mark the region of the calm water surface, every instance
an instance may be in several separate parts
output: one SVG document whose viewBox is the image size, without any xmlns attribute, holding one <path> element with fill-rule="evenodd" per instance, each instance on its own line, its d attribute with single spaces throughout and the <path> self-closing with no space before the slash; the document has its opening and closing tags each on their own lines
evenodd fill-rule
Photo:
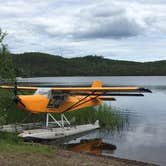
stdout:
<svg viewBox="0 0 166 166">
<path fill-rule="evenodd" d="M 112 154 L 106 153 L 106 155 L 111 155 L 123 158 L 129 158 L 127 159 L 137 160 L 154 163 L 162 165 L 166 165 L 166 77 L 162 76 L 134 77 L 136 76 L 118 77 L 64 77 L 34 78 L 30 78 L 21 80 L 29 83 L 33 82 L 34 84 L 47 85 L 58 85 L 56 86 L 65 85 L 90 85 L 94 79 L 99 79 L 103 81 L 103 84 L 108 85 L 114 86 L 121 85 L 128 85 L 141 86 L 149 88 L 154 92 L 151 94 L 147 94 L 143 97 L 116 97 L 117 101 L 109 103 L 113 107 L 115 107 L 121 110 L 129 116 L 129 126 L 121 131 L 122 132 L 106 133 L 97 131 L 83 137 L 84 138 L 102 137 L 105 142 L 111 143 L 117 145 L 117 150 Z"/>
</svg>

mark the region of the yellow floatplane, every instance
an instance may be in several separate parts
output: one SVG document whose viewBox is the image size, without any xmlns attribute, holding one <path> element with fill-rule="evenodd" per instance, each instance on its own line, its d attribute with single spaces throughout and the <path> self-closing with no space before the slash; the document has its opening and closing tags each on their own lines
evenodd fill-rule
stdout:
<svg viewBox="0 0 166 166">
<path fill-rule="evenodd" d="M 47 113 L 46 120 L 46 127 L 48 127 L 49 123 L 49 118 L 52 118 L 57 125 L 62 128 L 64 128 L 64 122 L 65 122 L 69 125 L 71 124 L 70 123 L 67 119 L 64 114 L 65 112 L 74 111 L 75 111 L 81 108 L 94 106 L 99 105 L 101 105 L 103 101 L 108 101 L 115 100 L 114 96 L 143 96 L 142 92 L 143 93 L 148 92 L 152 92 L 148 89 L 137 87 L 120 87 L 102 86 L 102 82 L 99 80 L 94 80 L 92 86 L 90 87 L 43 87 L 45 88 L 37 87 L 33 87 L 17 86 L 17 84 L 14 85 L 16 86 L 0 86 L 0 88 L 5 89 L 13 89 L 15 97 L 14 96 L 13 100 L 17 105 L 20 109 L 28 111 L 34 113 Z M 18 95 L 17 91 L 19 90 L 28 91 L 35 91 L 33 95 Z M 61 113 L 61 122 L 57 121 L 51 114 L 52 113 Z M 87 130 L 93 128 L 93 127 L 98 129 L 99 125 L 94 126 L 90 126 Z M 82 127 L 85 129 L 85 126 Z"/>
</svg>

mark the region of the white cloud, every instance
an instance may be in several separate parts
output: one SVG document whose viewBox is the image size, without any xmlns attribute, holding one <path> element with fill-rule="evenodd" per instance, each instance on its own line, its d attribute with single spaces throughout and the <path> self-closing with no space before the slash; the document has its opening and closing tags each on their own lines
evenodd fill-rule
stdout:
<svg viewBox="0 0 166 166">
<path fill-rule="evenodd" d="M 146 2 L 143 0 L 134 1 L 125 0 L 113 1 L 105 0 L 101 1 L 97 0 L 92 1 L 88 0 L 83 1 L 65 0 L 48 1 L 42 0 L 31 0 L 27 1 L 23 0 L 15 0 L 17 1 L 8 0 L 4 1 L 0 0 L 0 26 L 3 30 L 8 32 L 7 42 L 12 52 L 17 52 L 40 51 L 67 56 L 76 56 L 90 54 L 101 54 L 104 56 L 112 58 L 120 59 L 144 61 L 145 60 L 166 59 L 165 53 L 166 51 L 164 44 L 166 28 L 166 12 L 165 14 L 166 6 L 165 1 L 159 0 L 161 1 L 147 0 Z M 157 47 L 154 46 L 158 43 Z"/>
</svg>

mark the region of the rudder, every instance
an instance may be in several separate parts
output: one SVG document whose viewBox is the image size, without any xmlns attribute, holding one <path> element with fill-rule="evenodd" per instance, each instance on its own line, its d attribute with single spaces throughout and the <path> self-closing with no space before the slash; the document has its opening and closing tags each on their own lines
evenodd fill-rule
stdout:
<svg viewBox="0 0 166 166">
<path fill-rule="evenodd" d="M 99 80 L 94 80 L 92 86 L 93 87 L 102 87 L 102 82 Z"/>
</svg>

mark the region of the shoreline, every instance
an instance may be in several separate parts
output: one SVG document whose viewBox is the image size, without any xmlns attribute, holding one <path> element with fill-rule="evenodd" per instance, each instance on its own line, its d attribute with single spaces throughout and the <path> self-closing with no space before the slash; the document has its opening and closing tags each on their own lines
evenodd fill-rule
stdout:
<svg viewBox="0 0 166 166">
<path fill-rule="evenodd" d="M 124 159 L 115 157 L 99 156 L 83 153 L 79 153 L 63 149 L 56 147 L 55 152 L 50 155 L 38 153 L 28 152 L 21 153 L 19 152 L 0 152 L 0 165 L 7 166 L 11 166 L 16 165 L 25 166 L 34 165 L 34 166 L 38 165 L 43 166 L 47 165 L 49 166 L 53 165 L 72 166 L 78 166 L 76 165 L 83 166 L 87 165 L 94 166 L 109 166 L 107 165 L 114 166 L 158 166 L 155 164 L 147 163 L 139 161 Z"/>
<path fill-rule="evenodd" d="M 156 164 L 148 163 L 140 161 L 125 159 L 117 157 L 111 156 L 105 156 L 101 155 L 101 156 L 90 154 L 84 153 L 80 153 L 67 150 L 62 149 L 58 149 L 58 155 L 64 155 L 64 158 L 70 158 L 70 161 L 72 157 L 75 160 L 76 157 L 78 162 L 77 164 L 81 165 L 88 165 L 101 166 L 99 165 L 106 166 L 110 165 L 113 166 L 145 166 L 157 166 Z"/>
</svg>

